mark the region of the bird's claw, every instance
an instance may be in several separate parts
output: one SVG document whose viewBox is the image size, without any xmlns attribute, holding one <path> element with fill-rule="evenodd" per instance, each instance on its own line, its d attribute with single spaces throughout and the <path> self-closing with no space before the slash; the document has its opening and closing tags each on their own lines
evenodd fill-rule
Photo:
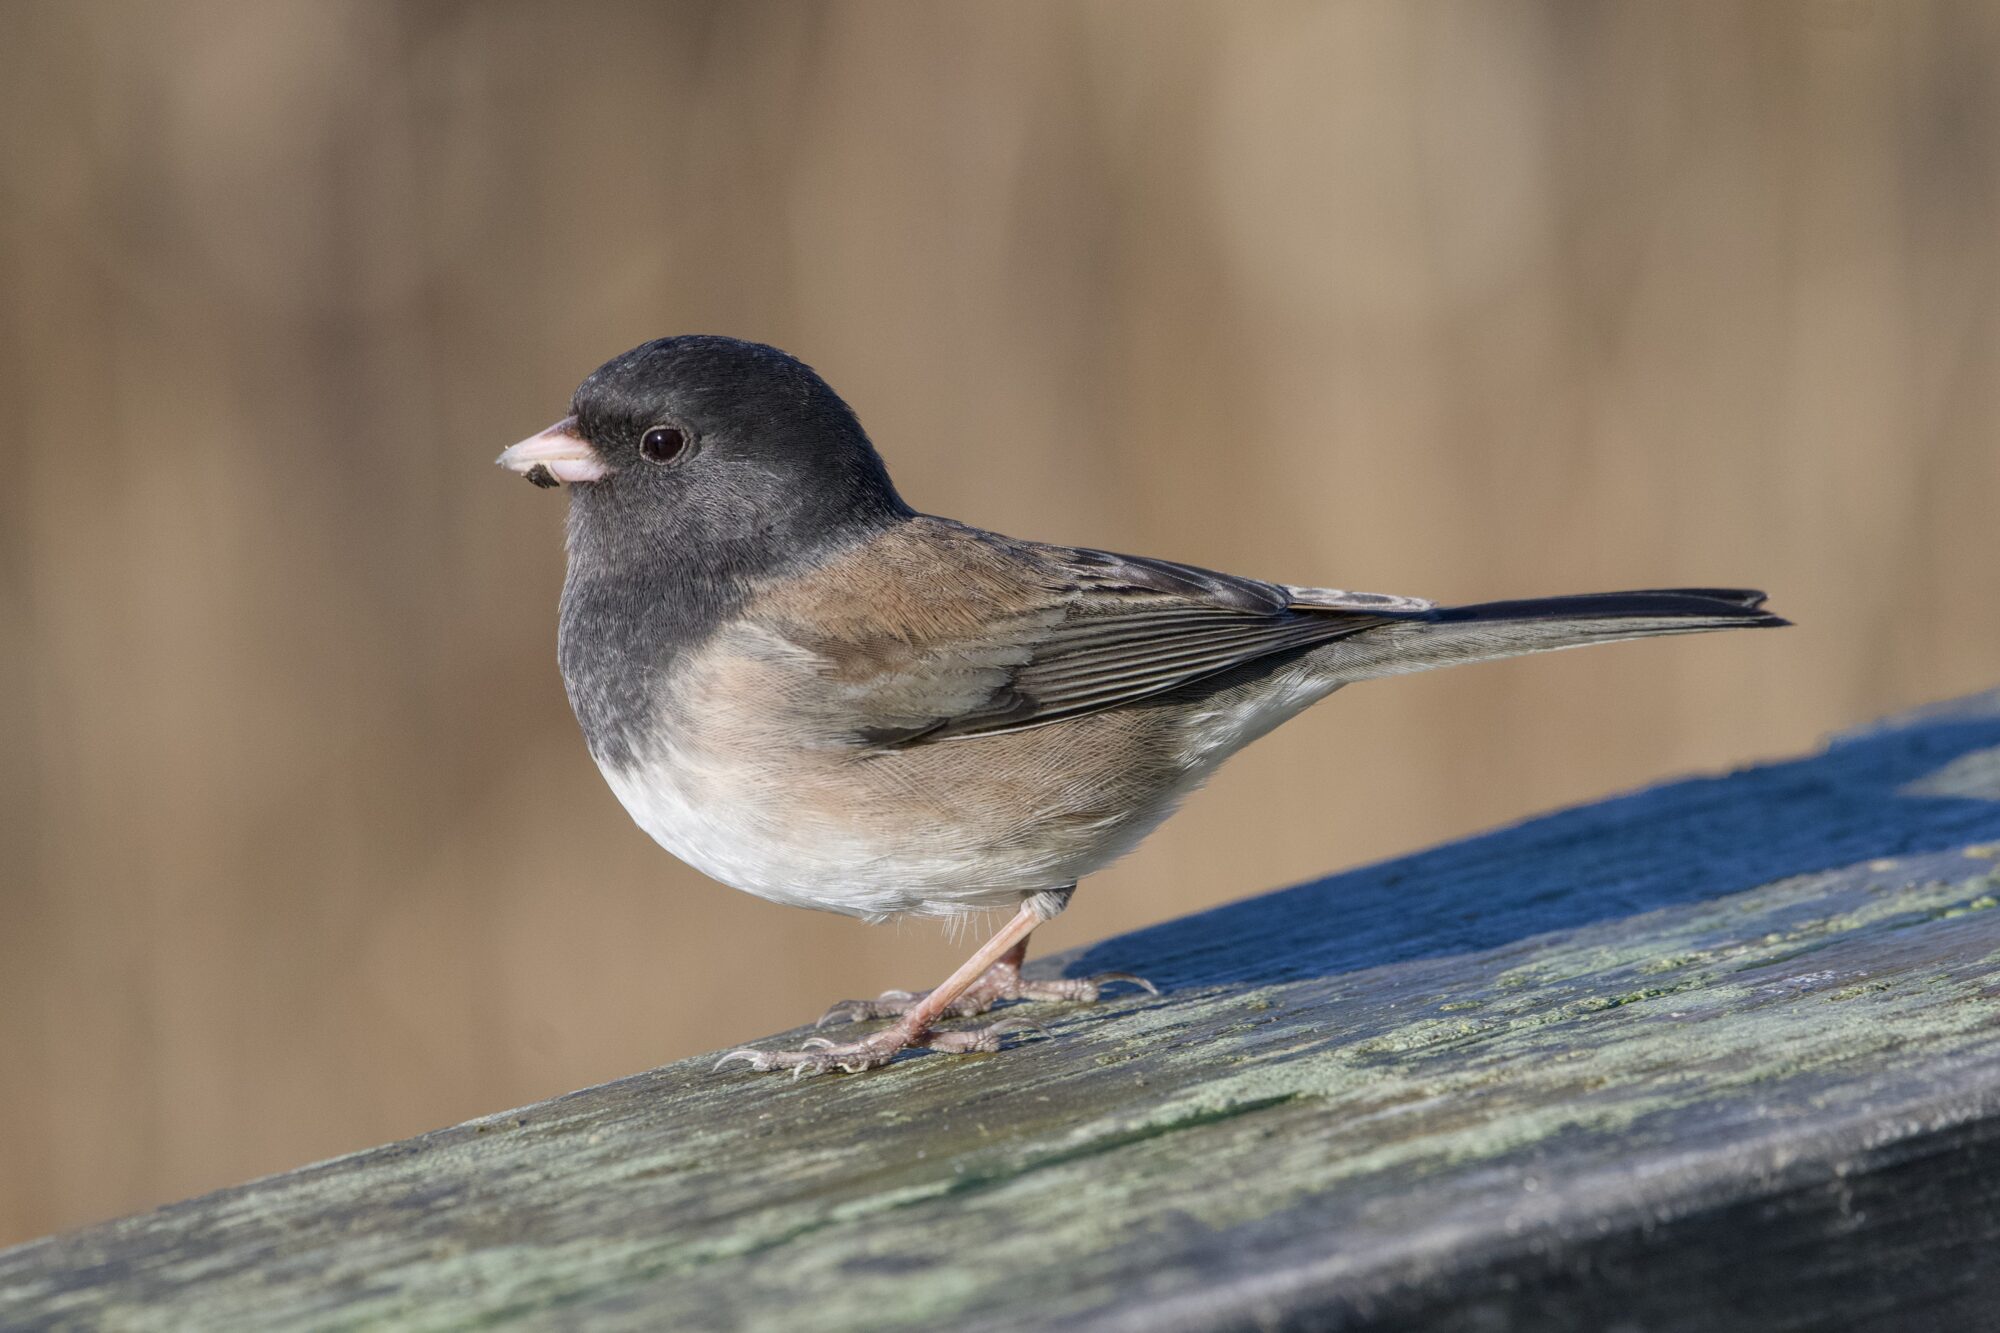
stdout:
<svg viewBox="0 0 2000 1333">
<path fill-rule="evenodd" d="M 947 1053 L 992 1053 L 1001 1050 L 1001 1034 L 996 1025 L 981 1028 L 953 1030 L 933 1033 L 925 1044 L 931 1049 Z"/>
<path fill-rule="evenodd" d="M 1046 1031 L 1031 1021 L 1010 1019 L 976 1029 L 930 1030 L 912 1035 L 895 1025 L 854 1043 L 837 1043 L 822 1037 L 807 1037 L 796 1050 L 771 1051 L 743 1048 L 726 1053 L 715 1063 L 714 1072 L 739 1059 L 758 1073 L 790 1068 L 794 1079 L 839 1070 L 852 1074 L 886 1065 L 902 1050 L 919 1047 L 949 1054 L 998 1052 L 1006 1035 L 1027 1029 L 1046 1036 Z"/>
<path fill-rule="evenodd" d="M 1131 984 L 1151 995 L 1158 996 L 1160 992 L 1157 986 L 1145 978 L 1128 972 L 1114 971 L 1094 975 L 1086 979 L 1094 986 L 1100 989 L 1107 984 L 1118 982 Z"/>
<path fill-rule="evenodd" d="M 922 998 L 921 994 L 899 989 L 884 992 L 874 1000 L 857 999 L 840 1001 L 829 1008 L 814 1024 L 817 1029 L 836 1022 L 848 1023 L 897 1016 L 904 1012 L 916 1001 Z"/>
<path fill-rule="evenodd" d="M 742 1060 L 754 1069 L 766 1069 L 774 1067 L 763 1063 L 768 1054 L 752 1048 L 739 1048 L 723 1054 L 712 1067 L 711 1072 L 719 1072 L 733 1061 Z"/>
<path fill-rule="evenodd" d="M 944 1010 L 944 1017 L 967 1018 L 985 1013 L 1004 1001 L 1092 1003 L 1100 999 L 1104 988 L 1115 983 L 1127 983 L 1151 995 L 1159 995 L 1158 987 L 1140 975 L 1119 971 L 1102 973 L 1084 978 L 1026 979 L 1011 968 L 989 972 Z M 830 1007 L 816 1022 L 814 1028 L 902 1016 L 929 993 L 890 989 L 873 1000 L 843 1000 Z"/>
<path fill-rule="evenodd" d="M 1128 983 L 1152 995 L 1159 995 L 1158 987 L 1144 978 L 1128 972 L 1107 972 L 1081 978 L 1021 979 L 1006 998 L 1029 1001 L 1081 1003 L 1094 1003 L 1102 998 L 1105 987 L 1117 983 Z"/>
<path fill-rule="evenodd" d="M 1053 1034 L 1039 1022 L 1021 1015 L 1018 1011 L 1009 1011 L 1001 1016 L 994 1022 L 975 1031 L 991 1035 L 997 1039 L 1022 1033 L 1032 1033 L 1044 1039 L 1052 1039 Z"/>
</svg>

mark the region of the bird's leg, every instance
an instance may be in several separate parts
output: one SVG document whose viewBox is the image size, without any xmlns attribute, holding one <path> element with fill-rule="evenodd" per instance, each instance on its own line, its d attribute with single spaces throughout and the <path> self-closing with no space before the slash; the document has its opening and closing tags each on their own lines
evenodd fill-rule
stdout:
<svg viewBox="0 0 2000 1333">
<path fill-rule="evenodd" d="M 1024 937 L 948 1005 L 944 1012 L 949 1017 L 969 1017 L 985 1013 L 1003 1001 L 1049 1001 L 1090 1003 L 1098 1000 L 1105 986 L 1118 982 L 1129 983 L 1149 993 L 1158 994 L 1157 988 L 1144 978 L 1126 972 L 1108 972 L 1082 978 L 1026 979 L 1021 973 L 1028 942 Z M 872 1000 L 845 1000 L 834 1005 L 816 1023 L 819 1028 L 835 1022 L 851 1022 L 902 1015 L 925 1000 L 933 993 L 890 990 Z"/>
<path fill-rule="evenodd" d="M 998 1051 L 1003 1027 L 937 1032 L 932 1026 L 951 1011 L 953 1005 L 997 964 L 1011 957 L 1016 971 L 1029 934 L 1065 902 L 1067 894 L 1036 894 L 985 944 L 939 986 L 915 999 L 891 1025 L 856 1042 L 843 1044 L 811 1037 L 800 1050 L 775 1052 L 741 1049 L 724 1054 L 716 1068 L 741 1059 L 755 1070 L 792 1069 L 796 1075 L 821 1073 L 836 1068 L 852 1073 L 886 1064 L 900 1051 L 914 1046 L 949 1052 Z"/>
<path fill-rule="evenodd" d="M 1000 1032 L 994 1028 L 938 1033 L 931 1026 L 946 1013 L 952 1003 L 995 963 L 1022 943 L 1044 919 L 1031 899 L 993 937 L 941 984 L 904 1012 L 894 1024 L 855 1043 L 839 1044 L 823 1038 L 810 1038 L 801 1050 L 772 1052 L 743 1048 L 726 1053 L 718 1062 L 717 1069 L 739 1059 L 757 1070 L 792 1069 L 796 1075 L 822 1072 L 837 1068 L 853 1073 L 885 1064 L 903 1049 L 918 1046 L 951 1051 L 993 1051 L 999 1049 Z"/>
</svg>

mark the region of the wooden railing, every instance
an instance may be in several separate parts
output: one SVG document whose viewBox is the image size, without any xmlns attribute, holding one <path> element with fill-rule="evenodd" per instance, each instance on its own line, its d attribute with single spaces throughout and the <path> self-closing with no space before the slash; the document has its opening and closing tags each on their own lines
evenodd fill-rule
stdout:
<svg viewBox="0 0 2000 1333">
<path fill-rule="evenodd" d="M 1358 1328 L 1683 1329 L 1988 1326 L 2000 1283 L 2000 692 L 1897 719 L 1792 762 L 1662 786 L 1104 942 L 1048 967 L 1142 972 L 1163 988 L 1086 1010 L 1047 1009 L 999 1056 L 917 1056 L 875 1073 L 794 1081 L 689 1062 L 0 1254 L 0 1327 L 177 1328 L 576 1326 L 596 1328 Z"/>
</svg>

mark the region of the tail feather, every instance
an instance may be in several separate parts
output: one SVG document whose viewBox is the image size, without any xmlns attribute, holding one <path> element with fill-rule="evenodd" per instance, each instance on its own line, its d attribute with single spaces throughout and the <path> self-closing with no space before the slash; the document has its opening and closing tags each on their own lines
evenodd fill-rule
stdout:
<svg viewBox="0 0 2000 1333">
<path fill-rule="evenodd" d="M 1320 650 L 1342 677 L 1350 680 L 1644 637 L 1739 628 L 1782 627 L 1791 622 L 1762 609 L 1766 594 L 1756 590 L 1707 588 L 1643 590 L 1482 603 L 1385 616 L 1386 623 Z"/>
<path fill-rule="evenodd" d="M 1782 625 L 1790 623 L 1761 609 L 1767 595 L 1755 589 L 1660 589 L 1560 596 L 1436 608 L 1428 617 L 1435 623 L 1608 620 L 1631 618 L 1682 618 L 1720 621 L 1727 625 Z"/>
</svg>

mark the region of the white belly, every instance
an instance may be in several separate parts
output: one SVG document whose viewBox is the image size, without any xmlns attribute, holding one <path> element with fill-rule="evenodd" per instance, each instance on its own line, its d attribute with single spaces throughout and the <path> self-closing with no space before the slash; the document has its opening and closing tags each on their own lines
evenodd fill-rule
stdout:
<svg viewBox="0 0 2000 1333">
<path fill-rule="evenodd" d="M 667 851 L 715 880 L 771 901 L 877 920 L 904 914 L 948 916 L 993 909 L 1011 909 L 1029 894 L 1071 883 L 1065 868 L 1027 864 L 966 843 L 950 829 L 931 829 L 890 842 L 844 821 L 829 821 L 792 808 L 771 791 L 750 793 L 696 778 L 678 765 L 651 764 L 627 769 L 600 766 L 610 787 L 636 823 Z"/>
<path fill-rule="evenodd" d="M 865 788 L 840 782 L 813 786 L 723 760 L 711 746 L 690 747 L 656 736 L 649 760 L 622 767 L 600 765 L 607 782 L 636 823 L 669 852 L 720 882 L 774 902 L 878 920 L 902 914 L 945 916 L 1013 907 L 1030 894 L 1069 886 L 1132 849 L 1230 754 L 1336 687 L 1304 666 L 1249 696 L 1222 700 L 1187 719 L 1178 781 L 1136 797 L 1140 803 L 1081 823 L 1075 810 L 1053 799 L 1048 813 L 1058 829 L 1047 839 L 999 824 L 959 801 L 924 804 L 916 792 L 891 782 Z"/>
</svg>

